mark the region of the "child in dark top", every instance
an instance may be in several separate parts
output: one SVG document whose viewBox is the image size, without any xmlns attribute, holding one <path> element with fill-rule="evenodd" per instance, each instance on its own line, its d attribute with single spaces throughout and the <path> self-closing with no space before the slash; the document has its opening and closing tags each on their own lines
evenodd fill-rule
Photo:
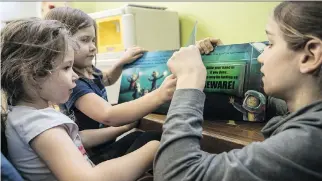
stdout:
<svg viewBox="0 0 322 181">
<path fill-rule="evenodd" d="M 101 128 L 105 126 L 112 126 L 119 130 L 115 137 L 89 151 L 91 160 L 96 164 L 105 160 L 118 157 L 133 151 L 144 145 L 151 140 L 159 140 L 162 133 L 150 131 L 148 132 L 136 131 L 131 133 L 119 140 L 115 141 L 117 137 L 133 128 L 137 125 L 137 121 L 157 108 L 164 103 L 170 100 L 173 94 L 176 82 L 175 78 L 172 75 L 167 77 L 161 87 L 148 95 L 129 102 L 113 106 L 108 102 L 105 87 L 114 84 L 118 79 L 122 72 L 123 65 L 133 62 L 143 55 L 145 50 L 139 47 L 128 48 L 116 64 L 108 71 L 100 71 L 92 65 L 92 61 L 96 53 L 96 25 L 94 20 L 85 13 L 80 10 L 67 7 L 61 7 L 50 10 L 44 19 L 57 20 L 67 25 L 72 36 L 79 46 L 79 50 L 75 55 L 75 62 L 73 66 L 74 71 L 78 74 L 79 78 L 76 82 L 76 86 L 68 102 L 62 106 L 64 111 L 75 120 L 78 125 L 80 130 L 95 129 Z M 122 125 L 127 125 L 126 130 Z"/>
</svg>

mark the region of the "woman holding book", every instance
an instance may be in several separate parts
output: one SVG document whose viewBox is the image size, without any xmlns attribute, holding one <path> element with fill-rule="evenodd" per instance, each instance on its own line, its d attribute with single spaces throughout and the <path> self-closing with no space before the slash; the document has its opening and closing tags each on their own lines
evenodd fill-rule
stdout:
<svg viewBox="0 0 322 181">
<path fill-rule="evenodd" d="M 267 95 L 284 100 L 287 104 L 270 104 L 270 98 L 268 103 L 278 109 L 284 115 L 272 117 L 262 130 L 265 140 L 261 142 L 255 142 L 241 149 L 237 149 L 222 153 L 212 154 L 200 150 L 200 141 L 202 134 L 203 111 L 205 98 L 203 91 L 207 73 L 202 61 L 198 48 L 194 47 L 183 48 L 174 54 L 168 63 L 168 67 L 177 79 L 177 85 L 163 129 L 164 130 L 161 141 L 161 145 L 155 159 L 154 168 L 154 180 L 158 181 L 171 180 L 215 181 L 219 180 L 230 181 L 256 181 L 263 180 L 284 181 L 288 180 L 297 181 L 322 181 L 322 70 L 322 33 L 321 29 L 322 19 L 322 2 L 315 2 L 283 2 L 276 7 L 267 24 L 266 31 L 270 43 L 258 59 L 262 66 L 264 90 Z M 213 49 L 205 46 L 202 52 L 208 52 Z"/>
</svg>

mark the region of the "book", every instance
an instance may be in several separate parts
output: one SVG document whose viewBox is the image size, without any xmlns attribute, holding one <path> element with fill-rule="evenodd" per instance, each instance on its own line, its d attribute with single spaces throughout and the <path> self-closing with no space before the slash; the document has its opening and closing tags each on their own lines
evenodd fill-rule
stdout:
<svg viewBox="0 0 322 181">
<path fill-rule="evenodd" d="M 195 45 L 196 43 L 197 28 L 198 23 L 197 20 L 194 24 L 193 28 L 188 41 L 185 46 L 187 47 L 191 45 Z"/>
<path fill-rule="evenodd" d="M 262 82 L 262 75 L 260 71 L 261 64 L 256 60 L 267 44 L 267 42 L 256 42 L 250 43 L 226 45 L 222 45 L 216 46 L 215 50 L 208 55 L 202 55 L 202 59 L 207 69 L 207 76 L 204 90 L 206 97 L 204 112 L 205 118 L 221 120 L 225 120 L 264 121 L 266 109 L 266 95 L 264 94 Z M 122 74 L 119 101 L 121 103 L 133 100 L 143 96 L 157 89 L 162 83 L 165 77 L 171 73 L 166 64 L 169 59 L 176 50 L 147 52 L 136 61 L 125 66 Z M 166 114 L 170 106 L 170 102 L 161 106 L 153 113 Z"/>
</svg>

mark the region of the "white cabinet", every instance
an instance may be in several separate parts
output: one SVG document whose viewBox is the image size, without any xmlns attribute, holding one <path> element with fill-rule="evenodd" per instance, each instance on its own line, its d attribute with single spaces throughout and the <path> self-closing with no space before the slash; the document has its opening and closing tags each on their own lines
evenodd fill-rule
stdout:
<svg viewBox="0 0 322 181">
<path fill-rule="evenodd" d="M 132 5 L 125 5 L 124 7 L 88 14 L 96 21 L 97 29 L 97 47 L 98 51 L 97 58 L 97 67 L 102 70 L 109 67 L 121 56 L 125 49 L 136 45 L 144 48 L 150 51 L 180 49 L 180 34 L 179 17 L 177 12 L 167 10 L 163 7 L 159 7 Z M 107 88 L 109 101 L 113 104 L 117 103 L 120 87 L 120 78 L 114 85 Z"/>
<path fill-rule="evenodd" d="M 42 3 L 40 2 L 0 2 L 0 18 L 1 22 L 3 22 L 17 19 L 33 17 L 41 17 L 41 9 Z"/>
</svg>

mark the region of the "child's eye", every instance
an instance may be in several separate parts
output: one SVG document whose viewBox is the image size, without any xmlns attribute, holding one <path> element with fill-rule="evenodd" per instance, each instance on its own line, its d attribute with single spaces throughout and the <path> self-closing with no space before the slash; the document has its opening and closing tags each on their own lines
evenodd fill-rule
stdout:
<svg viewBox="0 0 322 181">
<path fill-rule="evenodd" d="M 68 66 L 63 69 L 68 70 L 71 68 L 71 67 L 72 66 Z"/>
<path fill-rule="evenodd" d="M 82 42 L 87 42 L 85 43 L 89 42 L 89 39 L 81 39 Z"/>
</svg>

